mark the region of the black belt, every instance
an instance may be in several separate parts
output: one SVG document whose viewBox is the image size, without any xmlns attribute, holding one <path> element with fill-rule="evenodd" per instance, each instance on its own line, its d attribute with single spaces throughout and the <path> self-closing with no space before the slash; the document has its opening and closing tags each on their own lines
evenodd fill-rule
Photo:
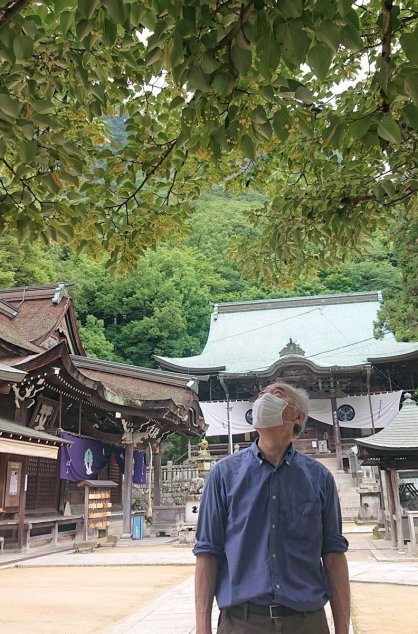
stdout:
<svg viewBox="0 0 418 634">
<path fill-rule="evenodd" d="M 276 618 L 300 615 L 304 615 L 304 612 L 300 612 L 283 605 L 274 605 L 266 606 L 250 603 L 244 603 L 233 606 L 227 608 L 228 613 L 239 618 L 247 619 L 249 614 L 254 614 L 271 618 Z"/>
</svg>

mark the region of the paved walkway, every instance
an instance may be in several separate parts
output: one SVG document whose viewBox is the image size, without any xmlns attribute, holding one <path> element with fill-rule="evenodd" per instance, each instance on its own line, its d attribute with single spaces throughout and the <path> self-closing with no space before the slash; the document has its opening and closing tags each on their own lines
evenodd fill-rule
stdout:
<svg viewBox="0 0 418 634">
<path fill-rule="evenodd" d="M 91 553 L 75 553 L 72 549 L 39 556 L 3 553 L 0 557 L 0 567 L 15 566 L 24 568 L 41 567 L 137 566 L 153 566 L 176 565 L 193 566 L 195 560 L 190 548 L 174 546 L 168 550 L 167 544 L 173 541 L 166 538 L 150 540 L 119 542 L 121 548 L 102 547 Z M 106 630 L 103 634 L 194 634 L 194 611 L 193 578 L 191 575 L 181 584 L 156 599 L 145 608 Z M 388 549 L 387 560 L 349 561 L 350 580 L 354 582 L 373 583 L 385 583 L 418 586 L 418 560 L 408 561 L 400 558 L 395 551 Z M 213 612 L 213 629 L 215 632 L 218 612 L 216 607 Z M 329 606 L 326 607 L 332 634 L 333 630 Z M 148 549 L 144 546 L 161 546 L 161 549 Z M 364 541 L 373 550 L 373 542 Z"/>
<path fill-rule="evenodd" d="M 141 610 L 107 630 L 102 634 L 194 634 L 194 609 L 193 578 L 191 575 L 186 581 L 156 599 Z M 132 553 L 123 548 L 124 552 L 120 552 L 118 547 L 114 548 L 102 547 L 91 553 L 78 554 L 71 551 L 62 552 L 26 560 L 13 564 L 21 568 L 56 566 L 72 567 L 109 566 L 153 566 L 176 565 L 193 566 L 194 557 L 189 548 L 182 547 L 150 552 L 145 548 L 132 548 Z M 350 578 L 351 582 L 400 584 L 418 586 L 418 562 L 398 561 L 349 561 Z M 329 606 L 326 607 L 331 633 L 333 634 L 332 620 Z M 218 612 L 216 606 L 213 612 L 213 631 L 215 631 Z M 144 540 L 141 545 L 146 545 L 149 540 Z M 138 546 L 137 542 L 130 542 L 131 545 Z"/>
</svg>

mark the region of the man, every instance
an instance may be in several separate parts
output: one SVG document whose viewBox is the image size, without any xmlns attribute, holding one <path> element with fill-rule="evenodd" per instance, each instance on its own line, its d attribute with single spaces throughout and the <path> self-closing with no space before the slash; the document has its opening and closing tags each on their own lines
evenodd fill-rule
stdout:
<svg viewBox="0 0 418 634">
<path fill-rule="evenodd" d="M 345 555 L 349 542 L 342 536 L 341 512 L 334 480 L 330 472 L 319 462 L 295 450 L 291 440 L 302 431 L 306 422 L 309 397 L 305 392 L 283 383 L 274 383 L 261 392 L 253 407 L 253 423 L 260 437 L 251 447 L 217 462 L 210 471 L 200 505 L 196 544 L 194 550 L 196 557 L 196 634 L 211 634 L 211 615 L 214 595 L 221 610 L 217 634 L 329 634 L 323 605 L 330 599 L 336 634 L 348 634 L 350 602 L 348 573 Z"/>
</svg>

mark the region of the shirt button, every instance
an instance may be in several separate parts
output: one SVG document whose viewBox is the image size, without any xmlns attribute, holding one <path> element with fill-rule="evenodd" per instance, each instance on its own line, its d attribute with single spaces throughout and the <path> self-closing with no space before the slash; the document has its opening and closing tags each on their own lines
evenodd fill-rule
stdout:
<svg viewBox="0 0 418 634">
<path fill-rule="evenodd" d="M 276 500 L 276 496 L 274 494 L 272 497 L 273 500 Z"/>
<path fill-rule="evenodd" d="M 272 556 L 274 557 L 272 558 L 276 558 L 276 554 L 274 552 Z"/>
<path fill-rule="evenodd" d="M 272 525 L 273 530 L 276 526 L 275 524 L 272 524 Z"/>
<path fill-rule="evenodd" d="M 280 587 L 280 585 L 278 584 L 276 584 L 276 588 L 279 589 Z"/>
</svg>

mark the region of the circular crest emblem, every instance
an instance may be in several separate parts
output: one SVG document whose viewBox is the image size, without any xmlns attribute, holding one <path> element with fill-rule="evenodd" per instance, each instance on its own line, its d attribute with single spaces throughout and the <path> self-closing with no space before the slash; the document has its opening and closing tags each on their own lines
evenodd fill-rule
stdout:
<svg viewBox="0 0 418 634">
<path fill-rule="evenodd" d="M 248 424 L 252 425 L 253 423 L 252 409 L 249 409 L 245 414 L 245 419 Z"/>
<path fill-rule="evenodd" d="M 353 420 L 355 416 L 355 412 L 354 408 L 350 405 L 346 404 L 342 404 L 337 410 L 338 420 L 342 422 L 349 422 Z"/>
</svg>

